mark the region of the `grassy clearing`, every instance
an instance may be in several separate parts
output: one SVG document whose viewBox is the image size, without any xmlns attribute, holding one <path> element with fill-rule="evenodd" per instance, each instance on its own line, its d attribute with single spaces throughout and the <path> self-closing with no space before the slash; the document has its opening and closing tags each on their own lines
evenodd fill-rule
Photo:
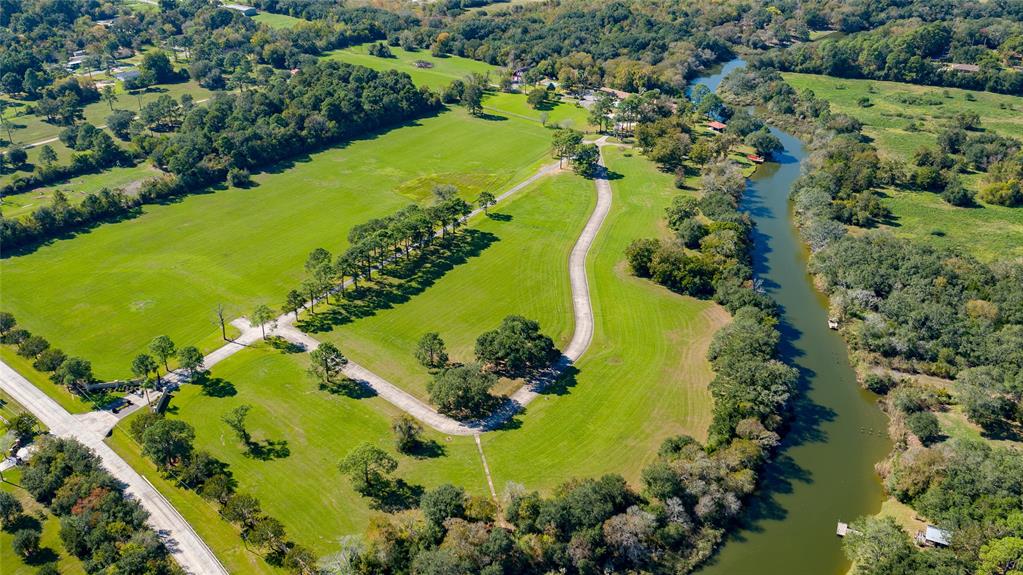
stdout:
<svg viewBox="0 0 1023 575">
<path fill-rule="evenodd" d="M 59 184 L 40 188 L 24 193 L 0 198 L 0 208 L 6 218 L 17 218 L 26 215 L 41 206 L 49 205 L 54 194 L 58 190 L 63 191 L 72 205 L 78 205 L 89 193 L 96 193 L 105 187 L 113 190 L 122 189 L 134 182 L 157 176 L 160 172 L 146 163 L 131 167 L 115 167 L 101 173 L 85 175 L 69 179 Z"/>
<path fill-rule="evenodd" d="M 126 109 L 134 111 L 139 110 L 139 100 L 143 106 L 165 94 L 177 99 L 186 93 L 191 94 L 196 101 L 208 98 L 213 94 L 193 81 L 188 82 L 153 86 L 139 97 L 124 92 L 119 88 L 118 99 L 113 106 L 117 109 Z M 9 116 L 15 143 L 22 146 L 57 137 L 63 127 L 46 121 L 41 116 L 33 115 Z M 101 100 L 85 106 L 83 110 L 84 121 L 97 126 L 104 125 L 112 112 L 109 105 Z M 2 136 L 6 142 L 6 132 Z"/>
<path fill-rule="evenodd" d="M 229 464 L 241 491 L 258 496 L 267 512 L 284 522 L 290 537 L 322 554 L 336 551 L 338 536 L 363 533 L 373 512 L 369 500 L 355 493 L 335 465 L 349 450 L 365 440 L 394 453 L 401 463 L 395 475 L 414 485 L 434 486 L 445 481 L 463 485 L 476 494 L 486 493 L 485 477 L 471 438 L 448 439 L 435 433 L 426 434 L 445 452 L 437 458 L 419 459 L 396 455 L 389 420 L 399 412 L 379 398 L 353 399 L 319 390 L 313 379 L 307 375 L 308 356 L 257 348 L 244 351 L 217 365 L 207 386 L 186 385 L 171 402 L 170 417 L 180 418 L 197 427 L 196 445 Z M 224 413 L 243 403 L 254 406 L 248 420 L 254 441 L 285 441 L 290 454 L 285 457 L 265 460 L 247 456 L 229 428 L 220 420 Z M 206 505 L 194 494 L 163 484 L 160 491 L 188 505 L 183 511 L 194 525 L 207 527 L 210 522 L 229 525 L 202 508 Z M 230 526 L 217 528 L 214 534 L 200 533 L 222 559 L 240 542 Z M 120 453 L 137 456 L 138 449 L 123 431 L 127 424 L 122 424 L 111 443 Z M 129 459 L 137 469 L 143 469 L 151 480 L 155 470 L 149 462 Z M 230 572 L 242 572 L 229 565 Z"/>
<path fill-rule="evenodd" d="M 496 74 L 500 69 L 487 63 L 456 56 L 436 57 L 432 56 L 429 51 L 421 50 L 410 52 L 398 47 L 389 47 L 395 58 L 384 58 L 368 55 L 369 43 L 326 53 L 326 58 L 363 66 L 377 70 L 395 69 L 409 74 L 416 85 L 429 87 L 434 90 L 441 90 L 449 85 L 454 79 L 462 79 L 471 73 Z M 418 68 L 413 63 L 420 60 L 433 64 L 431 68 Z"/>
<path fill-rule="evenodd" d="M 586 131 L 595 128 L 589 124 L 587 110 L 573 100 L 547 101 L 536 110 L 527 104 L 525 93 L 508 93 L 492 91 L 486 95 L 483 104 L 485 109 L 493 112 L 531 119 L 538 122 L 542 121 L 541 114 L 547 114 L 547 125 L 569 128 Z"/>
<path fill-rule="evenodd" d="M 21 475 L 20 469 L 15 468 L 4 472 L 4 482 L 0 482 L 0 491 L 11 493 L 23 504 L 25 516 L 15 525 L 0 532 L 0 573 L 7 575 L 28 575 L 36 573 L 43 564 L 56 561 L 60 572 L 65 575 L 83 575 L 85 571 L 80 561 L 66 552 L 60 538 L 60 522 L 55 516 L 49 513 L 45 507 L 35 501 L 29 493 L 19 486 Z M 13 533 L 18 529 L 31 527 L 33 525 L 41 526 L 40 550 L 30 564 L 13 552 Z"/>
<path fill-rule="evenodd" d="M 319 245 L 336 252 L 344 248 L 350 226 L 392 212 L 410 201 L 402 192 L 410 181 L 442 174 L 487 174 L 486 183 L 495 193 L 528 176 L 546 159 L 551 133 L 534 123 L 513 118 L 499 121 L 472 118 L 458 110 L 300 159 L 256 176 L 257 187 L 193 195 L 166 205 L 145 206 L 140 217 L 97 227 L 70 240 L 57 241 L 26 255 L 8 257 L 2 261 L 4 285 L 0 308 L 14 313 L 25 327 L 69 353 L 90 359 L 99 378 L 127 376 L 130 361 L 155 336 L 166 332 L 180 345 L 199 345 L 208 350 L 221 344 L 212 311 L 219 302 L 226 306 L 229 319 L 247 313 L 259 302 L 278 307 L 287 291 L 300 283 L 305 256 Z"/>
<path fill-rule="evenodd" d="M 652 460 L 662 439 L 682 432 L 704 439 L 711 415 L 711 398 L 706 387 L 713 375 L 705 352 L 716 329 L 728 320 L 726 311 L 712 303 L 681 296 L 629 273 L 623 252 L 632 239 L 657 235 L 664 209 L 676 193 L 672 176 L 658 172 L 649 161 L 617 149 L 603 149 L 609 169 L 622 177 L 612 181 L 614 196 L 611 211 L 592 248 L 589 262 L 591 294 L 596 322 L 593 344 L 577 365 L 578 373 L 561 387 L 534 401 L 519 419 L 519 428 L 487 434 L 481 439 L 499 492 L 509 480 L 534 488 L 550 488 L 571 477 L 598 476 L 605 473 L 619 473 L 635 483 L 644 464 Z"/>
<path fill-rule="evenodd" d="M 277 14 L 265 12 L 261 12 L 250 18 L 256 22 L 268 25 L 273 28 L 288 29 L 294 28 L 294 27 L 305 20 L 282 14 Z"/>
<path fill-rule="evenodd" d="M 908 161 L 917 149 L 936 145 L 937 135 L 955 114 L 966 111 L 979 113 L 984 128 L 1003 135 L 1023 139 L 1023 98 L 985 92 L 931 87 L 892 82 L 842 79 L 819 75 L 786 73 L 785 80 L 798 90 L 811 89 L 816 95 L 829 101 L 833 110 L 851 115 L 864 123 L 864 134 L 873 139 L 880 151 Z M 976 208 L 957 208 L 948 204 L 935 194 L 889 189 L 887 204 L 892 210 L 898 223 L 891 229 L 896 235 L 921 238 L 935 244 L 963 249 L 984 260 L 1023 256 L 1023 209 L 980 203 Z M 981 174 L 970 174 L 963 179 L 968 188 L 979 189 Z M 862 98 L 869 98 L 871 105 L 863 108 L 858 102 Z M 920 127 L 918 131 L 908 130 L 911 123 Z"/>
<path fill-rule="evenodd" d="M 427 277 L 422 282 L 423 293 L 418 295 L 396 292 L 386 298 L 387 307 L 370 316 L 339 325 L 333 331 L 316 336 L 334 342 L 351 358 L 424 400 L 429 400 L 425 385 L 431 377 L 413 356 L 417 340 L 428 331 L 438 331 L 446 341 L 452 361 L 473 361 L 475 340 L 482 332 L 495 328 L 506 315 L 517 314 L 539 321 L 544 330 L 560 348 L 568 343 L 574 328 L 567 266 L 569 253 L 593 208 L 595 196 L 592 183 L 569 173 L 542 180 L 492 210 L 492 217 L 479 217 L 472 229 L 476 255 L 439 277 Z"/>
</svg>

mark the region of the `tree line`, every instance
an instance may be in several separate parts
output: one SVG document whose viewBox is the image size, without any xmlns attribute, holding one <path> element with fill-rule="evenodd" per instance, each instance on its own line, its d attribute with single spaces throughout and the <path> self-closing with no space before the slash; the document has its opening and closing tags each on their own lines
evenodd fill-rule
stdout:
<svg viewBox="0 0 1023 575">
<path fill-rule="evenodd" d="M 864 573 L 1001 573 L 1018 563 L 1023 542 L 1019 455 L 1014 451 L 973 440 L 947 439 L 936 413 L 958 409 L 989 438 L 1016 438 L 1023 417 L 1023 265 L 1009 261 L 981 262 L 959 250 L 932 246 L 879 231 L 854 236 L 847 233 L 835 201 L 847 190 L 870 190 L 886 182 L 894 167 L 879 159 L 872 144 L 862 141 L 858 124 L 831 112 L 824 101 L 780 87 L 772 70 L 739 72 L 725 82 L 729 94 L 772 94 L 765 109 L 808 139 L 811 150 L 803 176 L 794 184 L 793 196 L 800 230 L 813 251 L 810 268 L 830 297 L 833 316 L 845 324 L 846 340 L 861 360 L 888 370 L 929 374 L 951 380 L 940 389 L 908 379 L 872 373 L 862 380 L 867 388 L 882 395 L 896 448 L 880 468 L 887 492 L 951 533 L 951 547 L 919 551 L 901 527 L 890 519 L 862 518 L 851 525 L 857 531 L 846 539 L 846 553 Z M 1013 144 L 996 137 L 979 139 L 968 131 L 979 119 L 964 115 L 940 135 L 939 148 L 920 153 L 931 167 L 941 154 L 981 165 L 1012 161 Z"/>
</svg>

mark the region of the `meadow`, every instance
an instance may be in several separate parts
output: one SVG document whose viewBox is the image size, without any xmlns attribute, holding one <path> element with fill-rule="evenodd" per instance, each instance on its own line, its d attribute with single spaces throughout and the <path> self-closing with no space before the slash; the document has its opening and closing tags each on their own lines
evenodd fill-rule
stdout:
<svg viewBox="0 0 1023 575">
<path fill-rule="evenodd" d="M 477 119 L 457 110 L 292 161 L 255 176 L 254 189 L 225 189 L 199 193 L 166 204 L 145 206 L 140 216 L 120 222 L 105 224 L 69 239 L 58 239 L 26 255 L 10 255 L 3 260 L 4 287 L 0 308 L 13 312 L 26 329 L 48 338 L 54 346 L 91 360 L 99 378 L 128 376 L 130 360 L 156 335 L 168 334 L 180 345 L 198 345 L 207 351 L 221 343 L 213 308 L 223 303 L 229 319 L 248 313 L 259 302 L 279 308 L 286 293 L 300 282 L 305 255 L 318 246 L 337 252 L 345 247 L 348 230 L 354 225 L 387 214 L 415 200 L 427 197 L 433 184 L 477 182 L 496 193 L 531 174 L 547 159 L 551 133 L 537 124 L 515 118 Z M 473 198 L 483 187 L 465 186 L 462 194 Z"/>
<path fill-rule="evenodd" d="M 75 177 L 54 185 L 41 187 L 24 193 L 0 197 L 0 208 L 4 217 L 11 218 L 23 217 L 39 207 L 50 204 L 54 195 L 58 190 L 64 192 L 70 204 L 75 205 L 80 204 L 88 194 L 97 193 L 104 188 L 114 190 L 123 189 L 138 181 L 158 176 L 160 171 L 147 164 L 142 163 L 131 167 L 115 167 L 96 174 L 89 174 Z"/>
<path fill-rule="evenodd" d="M 831 103 L 832 110 L 852 115 L 864 124 L 863 133 L 871 138 L 881 151 L 908 162 L 918 148 L 935 146 L 937 135 L 957 113 L 971 111 L 980 114 L 982 128 L 1007 136 L 1023 139 L 1023 98 L 985 92 L 867 80 L 842 79 L 810 74 L 784 73 L 785 80 L 797 90 L 809 89 Z M 957 209 L 931 193 L 889 189 L 886 203 L 895 216 L 895 224 L 889 227 L 895 235 L 922 238 L 936 245 L 963 249 L 984 260 L 1023 256 L 1023 210 L 978 202 L 978 207 Z M 981 174 L 967 174 L 963 182 L 971 189 L 979 189 Z M 859 103 L 865 97 L 871 105 L 864 107 Z"/>
<path fill-rule="evenodd" d="M 423 333 L 437 331 L 447 344 L 452 361 L 469 362 L 473 360 L 475 340 L 483 332 L 495 328 L 506 315 L 517 314 L 536 320 L 559 348 L 568 344 L 574 328 L 568 272 L 568 256 L 594 205 L 595 195 L 592 183 L 569 172 L 542 180 L 491 209 L 491 217 L 479 216 L 472 224 L 473 243 L 479 245 L 478 254 L 452 269 L 405 302 L 395 301 L 372 315 L 352 320 L 342 315 L 346 323 L 316 337 L 336 343 L 349 357 L 428 402 L 426 384 L 432 377 L 414 358 L 416 343 Z M 306 325 L 320 318 L 306 316 Z M 400 280 L 391 280 L 384 283 L 397 285 Z"/>
<path fill-rule="evenodd" d="M 273 28 L 277 28 L 288 29 L 293 28 L 304 20 L 300 18 L 296 18 L 288 15 L 265 12 L 261 12 L 250 18 L 254 21 L 267 25 Z"/>
<path fill-rule="evenodd" d="M 501 69 L 487 63 L 457 56 L 435 57 L 427 50 L 408 51 L 398 47 L 389 47 L 394 58 L 383 58 L 370 55 L 367 50 L 371 44 L 364 44 L 326 53 L 323 57 L 378 70 L 395 69 L 409 74 L 416 85 L 430 88 L 436 91 L 440 91 L 447 87 L 453 80 L 462 79 L 472 73 L 489 74 L 493 77 Z M 433 65 L 429 68 L 419 68 L 413 64 L 421 60 Z"/>
</svg>

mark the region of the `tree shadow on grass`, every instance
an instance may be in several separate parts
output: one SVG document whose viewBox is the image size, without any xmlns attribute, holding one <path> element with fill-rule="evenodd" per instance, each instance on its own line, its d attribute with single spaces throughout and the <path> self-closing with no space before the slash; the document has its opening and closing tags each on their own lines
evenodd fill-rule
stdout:
<svg viewBox="0 0 1023 575">
<path fill-rule="evenodd" d="M 246 445 L 246 456 L 257 460 L 266 461 L 285 458 L 291 455 L 287 440 L 272 440 L 268 439 L 260 441 L 250 440 Z"/>
<path fill-rule="evenodd" d="M 319 384 L 319 389 L 335 395 L 340 395 L 354 399 L 364 399 L 377 396 L 376 392 L 366 381 L 349 378 L 344 378 L 343 380 L 327 382 Z"/>
<path fill-rule="evenodd" d="M 445 456 L 447 452 L 446 447 L 433 439 L 428 441 L 419 441 L 413 449 L 407 453 L 415 459 L 431 459 Z"/>
<path fill-rule="evenodd" d="M 223 398 L 235 396 L 237 393 L 235 386 L 230 382 L 222 378 L 216 377 L 210 377 L 208 373 L 204 372 L 193 380 L 194 383 L 202 387 L 202 394 L 209 397 Z"/>
<path fill-rule="evenodd" d="M 487 214 L 487 218 L 493 220 L 503 222 L 507 222 L 513 219 L 513 215 L 496 212 L 490 212 Z"/>
<path fill-rule="evenodd" d="M 466 229 L 461 232 L 428 246 L 412 259 L 395 262 L 376 274 L 372 284 L 360 286 L 359 290 L 350 290 L 341 295 L 340 300 L 330 303 L 328 308 L 307 316 L 298 322 L 298 327 L 309 334 L 329 331 L 338 326 L 350 323 L 357 319 L 374 316 L 379 310 L 390 309 L 408 301 L 413 297 L 423 292 L 452 269 L 479 255 L 499 238 L 494 234 L 473 229 Z"/>
<path fill-rule="evenodd" d="M 366 490 L 363 494 L 372 499 L 371 508 L 391 513 L 409 509 L 417 507 L 425 490 L 422 486 L 410 484 L 400 478 L 395 479 L 389 479 Z"/>
</svg>

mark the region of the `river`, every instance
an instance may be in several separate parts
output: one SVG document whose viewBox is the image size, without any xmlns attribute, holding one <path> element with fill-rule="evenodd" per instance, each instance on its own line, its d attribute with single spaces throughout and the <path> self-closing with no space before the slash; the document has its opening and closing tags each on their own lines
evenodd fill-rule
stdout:
<svg viewBox="0 0 1023 575">
<path fill-rule="evenodd" d="M 789 195 L 806 154 L 803 144 L 791 134 L 772 129 L 785 148 L 772 162 L 762 165 L 750 180 L 741 208 L 755 220 L 754 273 L 781 308 L 782 354 L 800 371 L 799 394 L 795 401 L 793 422 L 774 461 L 763 470 L 760 491 L 748 502 L 741 526 L 700 573 L 718 575 L 835 575 L 847 573 L 849 566 L 835 532 L 836 523 L 878 512 L 885 495 L 873 465 L 892 449 L 885 430 L 887 419 L 876 405 L 876 397 L 860 388 L 848 358 L 847 349 L 841 336 L 827 327 L 827 300 L 814 287 L 806 269 L 808 253 L 793 223 Z M 724 75 L 746 63 L 737 58 L 697 81 L 715 91 Z"/>
</svg>

